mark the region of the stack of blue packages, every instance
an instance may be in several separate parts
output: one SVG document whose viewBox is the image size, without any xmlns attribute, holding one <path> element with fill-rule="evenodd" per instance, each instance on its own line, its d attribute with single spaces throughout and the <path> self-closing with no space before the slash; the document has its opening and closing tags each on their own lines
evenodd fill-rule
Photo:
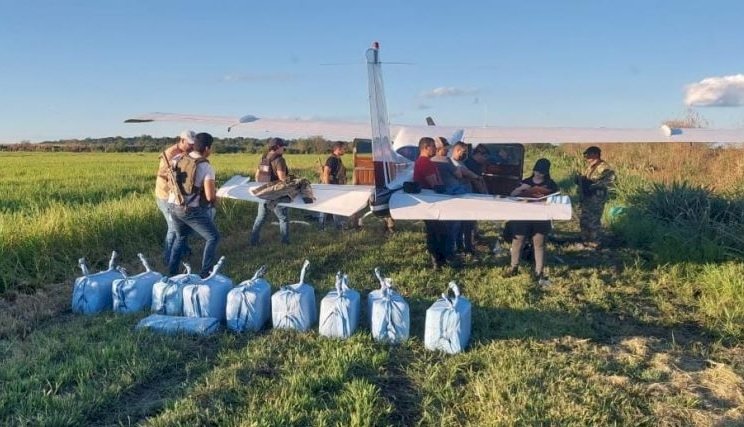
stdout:
<svg viewBox="0 0 744 427">
<path fill-rule="evenodd" d="M 115 280 L 125 278 L 116 268 L 115 261 L 118 254 L 113 250 L 108 269 L 94 274 L 90 274 L 84 258 L 79 258 L 79 265 L 82 271 L 83 275 L 75 280 L 72 296 L 72 312 L 89 315 L 99 313 L 105 310 L 112 308 L 112 285 Z"/>
<path fill-rule="evenodd" d="M 224 262 L 225 258 L 223 255 L 212 269 L 210 275 L 199 283 L 183 287 L 183 315 L 189 317 L 212 317 L 224 320 L 225 318 L 227 295 L 233 287 L 233 281 L 227 277 L 218 273 Z"/>
<path fill-rule="evenodd" d="M 152 305 L 151 310 L 153 313 L 174 316 L 181 316 L 183 313 L 183 290 L 185 286 L 201 282 L 201 277 L 195 274 L 191 274 L 191 268 L 189 264 L 185 263 L 186 273 L 173 276 L 169 278 L 165 278 L 153 285 L 152 296 Z"/>
<path fill-rule="evenodd" d="M 455 282 L 450 282 L 449 287 L 453 292 L 455 298 L 449 298 L 445 293 L 426 311 L 424 346 L 430 350 L 439 350 L 451 354 L 462 352 L 468 344 L 471 332 L 471 304 L 468 299 L 461 295 L 458 287 Z"/>
<path fill-rule="evenodd" d="M 251 279 L 243 282 L 229 292 L 227 296 L 226 317 L 226 323 L 228 328 L 236 332 L 254 331 L 259 331 L 268 320 L 271 309 L 271 287 L 268 281 L 263 277 L 268 268 L 264 265 L 259 268 Z"/>
<path fill-rule="evenodd" d="M 300 331 L 305 331 L 309 330 L 316 320 L 316 310 L 314 288 L 309 284 L 305 283 L 305 277 L 306 271 L 309 265 L 309 261 L 305 260 L 302 269 L 299 283 L 291 285 L 282 286 L 280 290 L 273 294 L 271 299 L 272 313 L 272 321 L 274 328 L 281 329 L 294 329 Z"/>
<path fill-rule="evenodd" d="M 408 305 L 401 295 L 393 290 L 390 279 L 381 277 L 379 268 L 375 268 L 375 274 L 379 281 L 381 286 L 379 290 L 371 291 L 368 297 L 368 310 L 369 322 L 372 335 L 375 340 L 386 343 L 395 344 L 405 341 L 408 337 L 410 332 L 410 310 Z"/>
<path fill-rule="evenodd" d="M 360 308 L 360 296 L 358 292 L 348 287 L 348 276 L 339 271 L 336 275 L 335 288 L 337 289 L 331 291 L 322 299 L 320 309 L 319 331 L 321 335 L 333 338 L 345 339 L 350 337 L 358 327 Z"/>
<path fill-rule="evenodd" d="M 155 283 L 161 281 L 163 277 L 159 272 L 152 271 L 148 263 L 143 254 L 139 253 L 138 256 L 144 267 L 145 271 L 137 275 L 126 277 L 126 272 L 121 269 L 119 270 L 126 278 L 114 280 L 112 286 L 111 290 L 113 301 L 113 311 L 120 313 L 131 313 L 144 310 L 150 307 L 152 302 L 152 290 Z"/>
<path fill-rule="evenodd" d="M 180 334 L 201 335 L 203 336 L 210 335 L 220 330 L 220 319 L 204 317 L 193 317 L 173 316 L 156 314 L 153 314 L 141 320 L 136 327 L 138 329 L 148 329 L 160 333 L 171 335 Z"/>
</svg>

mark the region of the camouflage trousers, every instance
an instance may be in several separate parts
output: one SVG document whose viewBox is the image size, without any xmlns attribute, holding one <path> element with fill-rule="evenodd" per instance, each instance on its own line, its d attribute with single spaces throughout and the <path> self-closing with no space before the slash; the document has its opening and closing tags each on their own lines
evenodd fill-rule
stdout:
<svg viewBox="0 0 744 427">
<path fill-rule="evenodd" d="M 604 198 L 590 197 L 582 200 L 581 205 L 580 221 L 581 237 L 584 242 L 598 242 L 601 236 L 601 220 L 604 209 L 605 202 Z"/>
</svg>

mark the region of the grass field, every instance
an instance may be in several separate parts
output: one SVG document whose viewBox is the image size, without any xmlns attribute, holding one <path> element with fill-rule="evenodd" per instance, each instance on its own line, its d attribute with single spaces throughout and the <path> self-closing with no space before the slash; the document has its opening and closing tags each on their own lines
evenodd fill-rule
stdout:
<svg viewBox="0 0 744 427">
<path fill-rule="evenodd" d="M 303 334 L 268 329 L 256 334 L 221 333 L 209 338 L 166 337 L 133 331 L 133 326 L 146 314 L 85 317 L 70 313 L 71 283 L 79 274 L 76 259 L 85 255 L 94 270 L 103 269 L 113 248 L 129 271 L 140 271 L 135 253 L 143 252 L 160 271 L 159 252 L 165 225 L 152 197 L 155 154 L 2 154 L 0 216 L 0 425 L 257 425 L 744 425 L 744 265 L 737 249 L 738 206 L 744 198 L 744 153 L 674 144 L 660 156 L 657 147 L 606 147 L 605 157 L 619 169 L 620 187 L 612 206 L 623 206 L 627 214 L 611 221 L 616 233 L 609 248 L 593 253 L 568 242 L 579 233 L 576 221 L 557 224 L 547 260 L 552 286 L 540 290 L 526 272 L 509 279 L 502 278 L 507 248 L 499 243 L 500 224 L 482 223 L 481 259 L 461 270 L 429 271 L 421 223 L 397 223 L 394 235 L 384 234 L 382 222 L 370 217 L 361 231 L 337 232 L 292 224 L 290 247 L 279 246 L 277 226 L 265 225 L 263 247 L 247 247 L 248 231 L 255 215 L 255 205 L 227 200 L 219 206 L 217 221 L 223 237 L 219 252 L 228 258 L 224 272 L 237 281 L 248 279 L 261 264 L 269 265 L 267 277 L 274 287 L 297 282 L 303 259 L 311 260 L 310 279 L 319 298 L 332 288 L 335 271 L 344 270 L 364 296 L 377 285 L 371 270 L 379 266 L 411 304 L 412 339 L 394 348 L 373 342 L 365 324 L 349 341 L 328 340 L 313 332 Z M 454 356 L 426 351 L 423 345 L 424 314 L 450 280 L 456 280 L 473 304 L 473 335 L 467 352 Z M 682 190 L 670 184 L 684 179 L 693 190 L 705 187 L 707 223 L 721 224 L 716 228 L 691 225 L 692 214 L 666 221 L 649 194 L 675 205 Z M 554 179 L 570 194 L 578 147 L 528 149 L 528 166 L 541 155 L 552 159 Z M 217 155 L 212 159 L 220 182 L 255 169 L 256 155 Z M 317 156 L 288 156 L 289 166 L 313 178 Z"/>
</svg>

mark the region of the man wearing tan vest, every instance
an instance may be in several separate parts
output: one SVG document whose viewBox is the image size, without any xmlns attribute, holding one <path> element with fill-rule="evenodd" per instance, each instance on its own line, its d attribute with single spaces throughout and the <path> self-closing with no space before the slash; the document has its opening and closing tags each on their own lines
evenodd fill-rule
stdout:
<svg viewBox="0 0 744 427">
<path fill-rule="evenodd" d="M 192 151 L 196 133 L 190 130 L 184 130 L 180 135 L 177 143 L 169 147 L 161 153 L 159 168 L 156 177 L 156 185 L 155 190 L 156 202 L 167 223 L 167 231 L 164 242 L 163 259 L 165 265 L 169 264 L 172 253 L 173 246 L 176 239 L 176 232 L 175 225 L 171 217 L 170 213 L 168 200 L 170 191 L 168 164 L 177 156 Z M 192 250 L 186 246 L 184 252 L 189 255 Z"/>
</svg>

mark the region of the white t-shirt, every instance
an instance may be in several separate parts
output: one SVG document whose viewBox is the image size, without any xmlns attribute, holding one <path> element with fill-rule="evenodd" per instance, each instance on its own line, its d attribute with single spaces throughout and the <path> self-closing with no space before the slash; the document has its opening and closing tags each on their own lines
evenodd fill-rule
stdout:
<svg viewBox="0 0 744 427">
<path fill-rule="evenodd" d="M 203 188 L 205 181 L 215 181 L 215 171 L 211 164 L 207 162 L 201 162 L 197 167 L 195 176 L 194 185 Z M 192 207 L 198 207 L 200 202 L 201 192 L 189 202 L 187 206 Z M 171 159 L 172 165 L 174 168 L 178 161 L 182 158 L 183 154 L 180 154 Z M 193 151 L 188 154 L 192 158 L 197 159 L 202 157 L 200 153 Z M 175 194 L 171 190 L 168 200 L 169 203 L 175 203 Z"/>
</svg>

